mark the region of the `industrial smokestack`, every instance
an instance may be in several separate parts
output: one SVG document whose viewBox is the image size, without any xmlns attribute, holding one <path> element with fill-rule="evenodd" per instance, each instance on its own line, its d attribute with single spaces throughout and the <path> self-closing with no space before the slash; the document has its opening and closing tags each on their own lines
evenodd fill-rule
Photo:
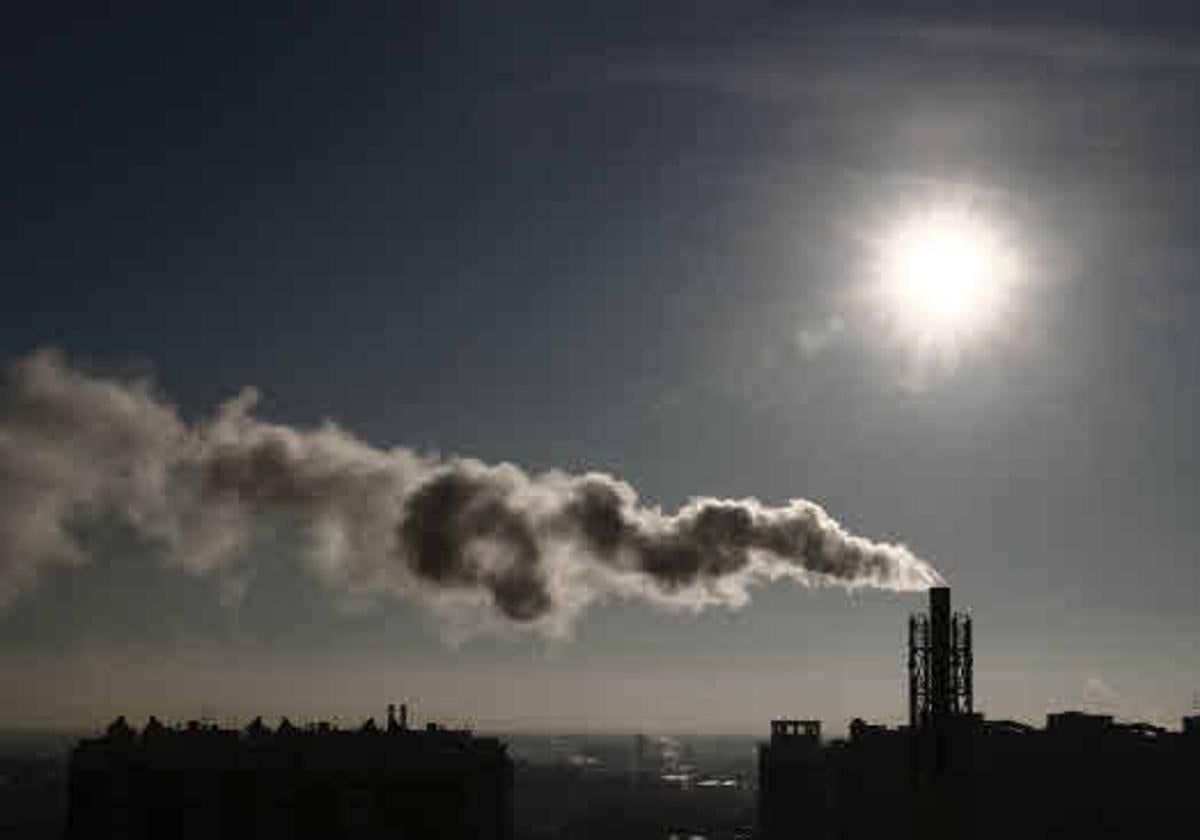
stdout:
<svg viewBox="0 0 1200 840">
<path fill-rule="evenodd" d="M 909 623 L 909 683 L 910 725 L 915 727 L 935 725 L 957 714 L 973 713 L 973 647 L 971 619 L 967 614 L 952 612 L 950 588 L 945 586 L 934 586 L 929 589 L 929 611 L 911 616 Z"/>
<path fill-rule="evenodd" d="M 930 641 L 930 678 L 931 690 L 930 704 L 933 715 L 938 718 L 942 718 L 950 714 L 953 707 L 952 682 L 951 600 L 949 587 L 940 586 L 929 589 Z"/>
<path fill-rule="evenodd" d="M 263 541 L 287 532 L 304 537 L 302 562 L 331 587 L 359 598 L 397 597 L 420 604 L 458 629 L 475 629 L 483 616 L 562 635 L 591 601 L 615 595 L 693 611 L 711 605 L 742 606 L 753 583 L 787 578 L 808 585 L 920 590 L 941 582 L 936 570 L 901 545 L 875 541 L 850 533 L 814 502 L 798 499 L 772 506 L 753 499 L 693 498 L 673 513 L 645 504 L 631 485 L 607 474 L 528 473 L 510 464 L 488 465 L 472 459 L 428 456 L 404 448 L 378 449 L 329 423 L 311 430 L 264 422 L 253 415 L 257 394 L 250 389 L 218 407 L 212 418 L 189 424 L 147 384 L 94 376 L 70 367 L 60 353 L 44 349 L 11 364 L 0 397 L 0 606 L 33 583 L 45 563 L 80 565 L 93 559 L 84 524 L 107 518 L 127 525 L 170 566 L 216 575 L 236 596 Z"/>
</svg>

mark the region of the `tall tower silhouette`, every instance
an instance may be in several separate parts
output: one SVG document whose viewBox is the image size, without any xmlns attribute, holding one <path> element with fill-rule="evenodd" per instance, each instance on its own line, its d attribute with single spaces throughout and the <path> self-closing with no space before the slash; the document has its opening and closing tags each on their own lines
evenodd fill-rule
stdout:
<svg viewBox="0 0 1200 840">
<path fill-rule="evenodd" d="M 923 728 L 935 725 L 954 716 L 973 713 L 973 648 L 971 619 L 966 613 L 952 613 L 949 587 L 934 587 L 929 590 L 929 611 L 910 616 L 908 658 L 909 696 L 909 722 L 913 728 Z"/>
</svg>

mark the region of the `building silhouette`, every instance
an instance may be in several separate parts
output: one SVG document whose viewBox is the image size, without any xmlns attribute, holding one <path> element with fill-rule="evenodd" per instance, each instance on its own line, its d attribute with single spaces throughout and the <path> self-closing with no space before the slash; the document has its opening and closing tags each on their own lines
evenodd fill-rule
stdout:
<svg viewBox="0 0 1200 840">
<path fill-rule="evenodd" d="M 404 706 L 398 720 L 389 706 L 387 724 L 380 728 L 371 719 L 358 730 L 342 730 L 325 723 L 299 728 L 285 720 L 273 730 L 257 719 L 241 731 L 193 722 L 181 727 L 167 727 L 152 718 L 140 733 L 119 717 L 100 737 L 82 740 L 73 750 L 69 763 L 67 840 L 167 838 L 412 838 L 509 840 L 512 836 L 512 764 L 505 746 L 497 740 L 429 724 L 423 729 L 409 729 Z"/>
<path fill-rule="evenodd" d="M 783 719 L 772 721 L 770 741 L 759 748 L 759 792 L 758 819 L 761 833 L 770 837 L 821 837 L 828 831 L 829 790 L 824 771 L 824 757 L 821 747 L 821 726 L 819 721 Z"/>
<path fill-rule="evenodd" d="M 985 840 L 1076 837 L 1113 838 L 1185 836 L 1200 825 L 1200 799 L 1194 792 L 1200 773 L 1200 714 L 1184 718 L 1178 731 L 1142 723 L 1121 723 L 1108 716 L 1071 711 L 1048 715 L 1043 729 L 1009 721 L 989 721 L 974 711 L 971 624 L 969 617 L 951 612 L 949 589 L 931 589 L 929 614 L 914 616 L 909 623 L 909 725 L 894 729 L 853 720 L 846 738 L 823 743 L 818 721 L 773 720 L 770 741 L 759 746 L 759 835 L 764 838 L 812 838 L 816 840 L 856 840 L 862 838 Z"/>
</svg>

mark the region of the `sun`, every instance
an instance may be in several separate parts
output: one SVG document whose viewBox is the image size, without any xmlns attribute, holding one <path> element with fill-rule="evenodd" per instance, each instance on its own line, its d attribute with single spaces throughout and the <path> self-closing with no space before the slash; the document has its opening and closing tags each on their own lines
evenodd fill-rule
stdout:
<svg viewBox="0 0 1200 840">
<path fill-rule="evenodd" d="M 937 209 L 918 214 L 897 224 L 880 239 L 877 250 L 876 278 L 887 316 L 905 332 L 916 336 L 923 342 L 941 345 L 960 341 L 990 325 L 1001 317 L 1014 274 L 1014 263 L 1000 236 L 983 221 L 960 209 Z"/>
</svg>

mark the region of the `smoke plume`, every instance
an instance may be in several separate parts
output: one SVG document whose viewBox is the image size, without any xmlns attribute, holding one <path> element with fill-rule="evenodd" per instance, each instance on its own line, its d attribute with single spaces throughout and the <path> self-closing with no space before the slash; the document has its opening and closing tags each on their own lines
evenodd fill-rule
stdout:
<svg viewBox="0 0 1200 840">
<path fill-rule="evenodd" d="M 117 521 L 130 528 L 163 562 L 192 572 L 237 578 L 252 571 L 255 540 L 293 531 L 304 536 L 298 561 L 336 589 L 359 597 L 397 596 L 447 615 L 465 610 L 562 633 L 589 602 L 616 595 L 694 609 L 713 604 L 741 606 L 752 583 L 788 577 L 803 583 L 919 590 L 940 580 L 936 570 L 900 545 L 876 542 L 848 533 L 819 506 L 803 499 L 772 507 L 751 499 L 695 498 L 673 514 L 642 503 L 631 485 L 605 474 L 527 473 L 515 466 L 373 447 L 331 423 L 310 430 L 270 423 L 255 417 L 256 392 L 249 388 L 218 407 L 213 416 L 190 424 L 147 383 L 96 376 L 71 367 L 56 350 L 39 350 L 10 364 L 0 395 L 0 605 L 33 584 L 46 564 L 83 564 L 93 560 L 86 536 L 88 522 Z"/>
</svg>

